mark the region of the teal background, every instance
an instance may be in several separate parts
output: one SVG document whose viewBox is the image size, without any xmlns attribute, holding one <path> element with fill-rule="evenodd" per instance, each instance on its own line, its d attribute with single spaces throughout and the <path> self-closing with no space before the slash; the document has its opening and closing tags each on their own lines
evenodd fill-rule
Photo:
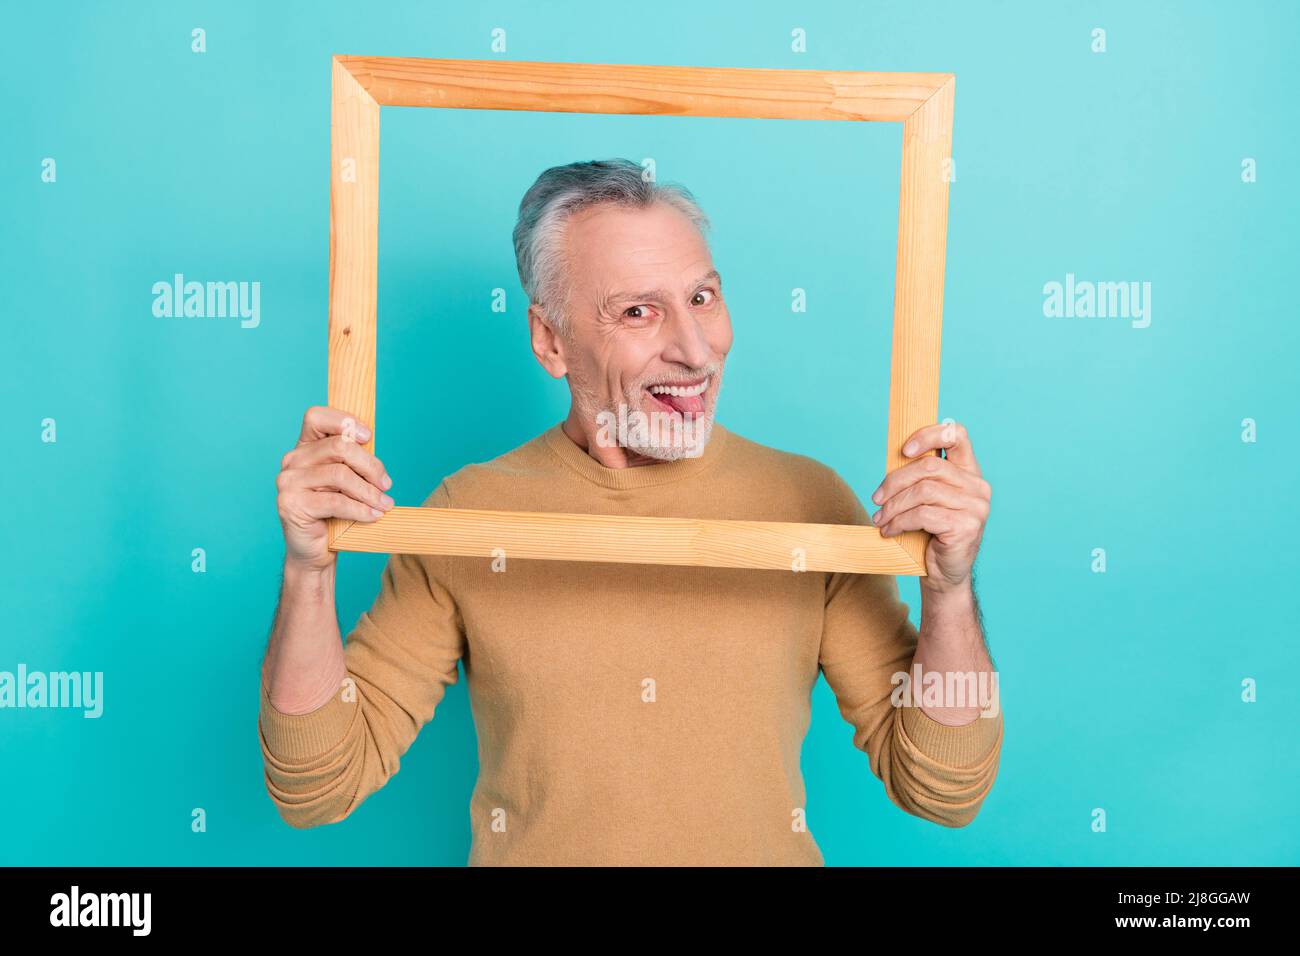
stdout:
<svg viewBox="0 0 1300 956">
<path fill-rule="evenodd" d="M 940 415 L 965 423 L 994 494 L 976 581 L 1006 707 L 1006 735 L 997 784 L 971 827 L 947 831 L 890 805 L 822 681 L 804 754 L 810 826 L 830 864 L 1294 864 L 1300 859 L 1296 595 L 1296 315 L 1297 6 L 1287 3 L 750 3 L 560 4 L 556 3 L 28 3 L 5 13 L 1 253 L 7 306 L 2 669 L 104 671 L 105 716 L 91 721 L 70 710 L 0 710 L 0 864 L 464 864 L 477 750 L 464 681 L 455 685 L 390 782 L 342 824 L 299 832 L 282 823 L 264 789 L 256 731 L 258 669 L 275 602 L 282 549 L 273 480 L 308 405 L 325 402 L 330 55 L 334 53 L 716 66 L 955 72 L 957 96 Z M 515 447 L 564 415 L 567 393 L 529 355 L 510 234 L 520 196 L 544 167 L 594 157 L 656 158 L 660 179 L 686 183 L 708 211 L 737 336 L 718 416 L 740 434 L 832 464 L 866 500 L 882 476 L 900 139 L 898 125 L 383 109 L 378 450 L 394 476 L 398 504 L 418 504 L 447 472 Z M 178 272 L 195 279 L 261 282 L 261 324 L 153 317 L 151 285 Z M 1152 323 L 1043 317 L 1043 284 L 1079 279 L 1152 282 Z M 345 634 L 376 594 L 384 556 L 343 556 L 337 593 Z M 790 313 L 793 287 L 808 290 L 808 313 Z M 191 28 L 207 29 L 207 53 L 190 52 Z M 1242 184 L 1242 158 L 1258 160 L 1258 183 Z M 808 31 L 808 53 L 789 51 L 794 27 Z M 44 417 L 57 419 L 58 443 L 40 442 Z M 1108 52 L 1092 54 L 1090 31 L 1106 28 Z M 507 52 L 490 52 L 492 28 L 507 30 Z M 492 289 L 507 290 L 508 313 L 491 312 Z M 1258 702 L 1240 701 L 1242 679 L 1258 681 Z M 57 184 L 39 178 L 45 156 L 57 159 Z M 193 547 L 206 548 L 207 573 L 191 572 Z M 1107 549 L 1107 573 L 1089 570 L 1095 547 Z M 193 808 L 207 811 L 207 833 L 190 832 Z M 1258 421 L 1258 443 L 1240 440 L 1245 417 Z M 916 580 L 899 579 L 917 619 Z M 1096 807 L 1107 811 L 1107 833 L 1091 832 Z"/>
</svg>

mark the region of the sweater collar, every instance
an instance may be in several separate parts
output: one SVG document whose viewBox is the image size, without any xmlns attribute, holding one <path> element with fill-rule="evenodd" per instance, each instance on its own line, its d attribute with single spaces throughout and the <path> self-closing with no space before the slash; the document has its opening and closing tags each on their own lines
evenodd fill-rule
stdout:
<svg viewBox="0 0 1300 956">
<path fill-rule="evenodd" d="M 573 441 L 564 431 L 560 422 L 543 433 L 544 442 L 568 466 L 586 480 L 605 488 L 618 489 L 634 489 L 671 483 L 699 474 L 716 462 L 723 452 L 729 433 L 715 418 L 712 425 L 710 437 L 701 454 L 696 457 L 614 469 L 604 466 Z"/>
</svg>

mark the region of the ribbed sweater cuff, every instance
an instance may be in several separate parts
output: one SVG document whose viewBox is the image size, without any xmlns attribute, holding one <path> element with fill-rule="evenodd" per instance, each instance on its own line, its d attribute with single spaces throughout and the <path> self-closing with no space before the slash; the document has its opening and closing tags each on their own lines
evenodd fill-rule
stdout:
<svg viewBox="0 0 1300 956">
<path fill-rule="evenodd" d="M 918 707 L 902 707 L 901 721 L 906 737 L 919 749 L 937 762 L 950 767 L 971 767 L 981 763 L 993 749 L 1002 731 L 1003 717 L 1001 710 L 994 718 L 981 716 L 963 726 L 951 726 L 938 722 Z"/>
<path fill-rule="evenodd" d="M 259 725 L 266 748 L 274 757 L 288 761 L 300 761 L 323 755 L 337 747 L 346 737 L 360 709 L 357 703 L 344 701 L 341 694 L 336 693 L 321 707 L 309 713 L 293 715 L 278 711 L 270 701 L 265 683 L 262 682 Z"/>
</svg>

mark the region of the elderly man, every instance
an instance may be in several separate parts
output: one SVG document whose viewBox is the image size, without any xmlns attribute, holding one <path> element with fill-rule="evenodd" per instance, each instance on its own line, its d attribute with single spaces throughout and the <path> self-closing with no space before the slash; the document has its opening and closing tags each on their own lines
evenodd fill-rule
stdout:
<svg viewBox="0 0 1300 956">
<path fill-rule="evenodd" d="M 448 475 L 423 503 L 433 507 L 878 525 L 883 536 L 920 528 L 931 532 L 919 630 L 911 624 L 894 576 L 420 555 L 391 555 L 376 599 L 343 646 L 334 607 L 335 554 L 326 548 L 326 518 L 372 521 L 393 505 L 384 465 L 360 446 L 369 434 L 341 409 L 309 408 L 297 446 L 284 456 L 276 488 L 286 547 L 282 593 L 263 667 L 259 726 L 267 790 L 284 821 L 301 828 L 342 821 L 397 772 L 400 760 L 464 666 L 478 738 L 480 773 L 471 799 L 472 865 L 821 865 L 824 860 L 808 824 L 800 759 L 815 681 L 823 673 L 888 799 L 906 812 L 949 828 L 974 819 L 997 774 L 1004 722 L 995 697 L 961 701 L 907 684 L 912 674 L 992 676 L 970 577 L 991 498 L 963 427 L 937 424 L 918 430 L 903 449 L 913 460 L 885 478 L 871 500 L 881 505 L 873 519 L 835 471 L 810 458 L 769 448 L 726 429 L 714 418 L 733 330 L 705 233 L 710 225 L 687 189 L 644 181 L 640 165 L 613 160 L 570 164 L 545 171 L 522 199 L 514 242 L 534 355 L 549 374 L 568 379 L 572 403 L 566 418 L 510 452 Z"/>
</svg>

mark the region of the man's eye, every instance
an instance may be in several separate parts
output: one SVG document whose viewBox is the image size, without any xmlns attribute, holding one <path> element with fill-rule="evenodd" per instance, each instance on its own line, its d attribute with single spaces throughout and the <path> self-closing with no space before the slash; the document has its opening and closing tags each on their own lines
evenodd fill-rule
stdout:
<svg viewBox="0 0 1300 956">
<path fill-rule="evenodd" d="M 641 312 L 646 307 L 640 306 L 635 306 L 627 309 L 624 313 L 625 317 L 636 319 L 646 318 L 646 315 L 636 314 L 631 314 L 635 312 Z"/>
<path fill-rule="evenodd" d="M 713 295 L 712 290 L 701 290 L 697 292 L 693 298 L 693 301 L 703 296 L 707 295 L 711 297 Z M 696 302 L 696 304 L 702 305 L 708 303 L 704 302 Z"/>
</svg>

